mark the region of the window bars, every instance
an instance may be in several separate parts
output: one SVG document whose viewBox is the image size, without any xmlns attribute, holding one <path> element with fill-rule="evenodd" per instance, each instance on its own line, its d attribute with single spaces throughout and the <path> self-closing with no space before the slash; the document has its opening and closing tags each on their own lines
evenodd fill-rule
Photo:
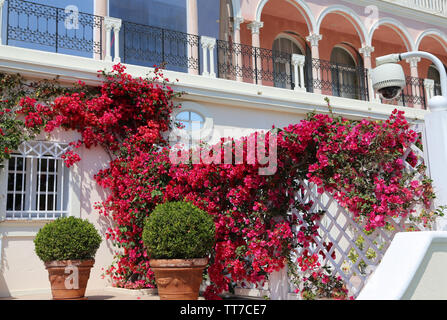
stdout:
<svg viewBox="0 0 447 320">
<path fill-rule="evenodd" d="M 12 154 L 5 167 L 6 175 L 6 214 L 5 218 L 8 220 L 53 219 L 68 215 L 69 185 L 69 170 L 64 164 L 61 156 L 69 150 L 68 145 L 59 143 L 39 141 L 22 143 L 16 152 Z"/>
</svg>

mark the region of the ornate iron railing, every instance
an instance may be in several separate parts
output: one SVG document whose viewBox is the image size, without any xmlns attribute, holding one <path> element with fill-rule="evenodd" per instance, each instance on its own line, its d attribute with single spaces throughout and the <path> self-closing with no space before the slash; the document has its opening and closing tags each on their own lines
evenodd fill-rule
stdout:
<svg viewBox="0 0 447 320">
<path fill-rule="evenodd" d="M 253 83 L 291 89 L 295 88 L 294 77 L 294 69 L 292 63 L 292 55 L 287 53 L 219 40 L 217 42 L 217 54 L 218 58 L 217 69 L 218 77 L 228 79 L 236 80 Z M 306 88 L 308 92 L 314 92 L 316 88 L 324 94 L 369 101 L 369 92 L 367 75 L 368 73 L 366 69 L 347 65 L 337 64 L 324 60 L 307 58 L 304 68 Z"/>
<path fill-rule="evenodd" d="M 59 53 L 64 53 L 83 56 L 89 54 L 95 54 L 102 58 L 103 28 L 104 17 L 98 16 L 77 11 L 76 7 L 68 7 L 64 9 L 22 0 L 7 0 L 7 21 L 6 44 Z"/>
<path fill-rule="evenodd" d="M 125 63 L 129 63 L 148 66 L 158 65 L 159 66 L 163 65 L 166 69 L 178 71 L 196 70 L 199 71 L 200 67 L 200 57 L 199 53 L 200 43 L 200 37 L 196 35 L 145 25 L 129 22 L 123 22 L 124 52 L 123 58 Z"/>
<path fill-rule="evenodd" d="M 329 61 L 318 59 L 312 59 L 312 68 L 314 76 L 313 80 L 311 82 L 313 88 L 321 91 L 322 94 L 326 94 L 334 96 L 343 97 L 367 101 L 369 101 L 368 74 L 367 68 L 359 67 L 355 67 L 350 65 L 335 63 Z"/>
<path fill-rule="evenodd" d="M 277 87 L 293 89 L 295 85 L 293 81 L 293 70 L 291 58 L 291 54 L 251 46 L 237 43 L 232 43 L 227 41 L 217 40 L 217 75 L 221 78 L 237 80 L 239 79 L 243 81 L 258 84 L 269 85 Z"/>
<path fill-rule="evenodd" d="M 416 107 L 426 109 L 427 103 L 426 90 L 424 84 L 424 79 L 410 76 L 407 76 L 406 79 L 407 85 L 402 91 L 402 93 L 399 98 L 389 101 L 382 99 L 381 100 L 382 103 L 410 107 Z M 435 96 L 436 94 L 436 85 L 435 87 Z"/>
<path fill-rule="evenodd" d="M 216 74 L 221 78 L 282 88 L 293 89 L 299 84 L 300 89 L 327 95 L 369 101 L 369 85 L 367 69 L 360 66 L 345 65 L 306 56 L 304 67 L 300 66 L 300 76 L 304 72 L 304 83 L 295 84 L 296 77 L 291 54 L 217 39 L 216 48 L 207 48 L 218 54 L 214 55 L 216 70 L 210 70 L 210 74 Z M 78 12 L 75 6 L 69 6 L 65 9 L 22 0 L 7 0 L 7 19 L 6 44 L 54 52 L 85 56 L 93 55 L 97 59 L 103 59 L 105 45 L 104 17 Z M 199 74 L 206 71 L 201 64 L 201 36 L 130 22 L 123 22 L 119 37 L 120 48 L 114 52 L 121 55 L 122 61 L 126 63 L 151 67 L 157 65 L 169 70 Z M 400 98 L 393 101 L 381 101 L 385 103 L 405 106 L 426 108 L 426 94 L 423 80 L 419 78 L 407 77 L 407 85 Z M 435 84 L 435 95 L 440 94 L 440 84 Z M 113 47 L 115 42 L 111 42 Z"/>
</svg>

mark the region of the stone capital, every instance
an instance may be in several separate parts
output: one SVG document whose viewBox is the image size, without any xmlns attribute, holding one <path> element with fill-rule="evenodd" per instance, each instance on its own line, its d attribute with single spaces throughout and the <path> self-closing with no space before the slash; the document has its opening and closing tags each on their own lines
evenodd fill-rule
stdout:
<svg viewBox="0 0 447 320">
<path fill-rule="evenodd" d="M 303 55 L 296 54 L 292 54 L 292 64 L 295 65 L 300 66 L 304 66 L 306 57 Z"/>
<path fill-rule="evenodd" d="M 106 16 L 105 18 L 104 16 L 104 25 L 106 30 L 109 31 L 113 29 L 116 31 L 120 31 L 122 24 L 122 20 L 120 19 Z"/>
<path fill-rule="evenodd" d="M 375 48 L 372 46 L 365 45 L 364 47 L 363 45 L 363 47 L 359 49 L 359 52 L 365 57 L 371 57 L 372 53 L 374 52 Z"/>
<path fill-rule="evenodd" d="M 406 62 L 409 63 L 411 68 L 417 68 L 418 64 L 421 60 L 421 58 L 419 57 L 413 57 L 406 59 Z"/>
<path fill-rule="evenodd" d="M 216 38 L 209 37 L 205 36 L 201 36 L 201 43 L 202 47 L 207 48 L 211 50 L 213 50 L 215 48 L 216 44 Z"/>
<path fill-rule="evenodd" d="M 250 31 L 251 29 L 252 34 L 259 34 L 261 28 L 263 27 L 264 23 L 265 22 L 258 21 L 254 21 L 247 25 L 247 27 Z"/>
<path fill-rule="evenodd" d="M 320 39 L 321 41 L 323 37 L 323 36 L 319 34 L 318 34 L 313 33 L 306 37 L 306 39 L 309 43 L 310 41 L 311 46 L 314 47 L 318 47 Z"/>
<path fill-rule="evenodd" d="M 240 30 L 240 26 L 244 21 L 245 20 L 241 17 L 235 17 L 234 20 L 234 30 Z"/>
</svg>

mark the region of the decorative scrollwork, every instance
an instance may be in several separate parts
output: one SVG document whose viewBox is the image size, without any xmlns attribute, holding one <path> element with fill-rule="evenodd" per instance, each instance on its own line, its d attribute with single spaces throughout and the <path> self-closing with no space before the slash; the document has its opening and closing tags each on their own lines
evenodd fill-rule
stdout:
<svg viewBox="0 0 447 320">
<path fill-rule="evenodd" d="M 43 48 L 39 47 L 39 49 L 50 50 L 55 52 L 59 52 L 63 49 L 70 50 L 70 54 L 80 55 L 87 53 L 102 54 L 102 41 L 103 17 L 80 12 L 73 13 L 67 12 L 63 9 L 22 0 L 9 0 L 8 7 L 8 17 L 7 42 L 14 41 L 22 43 L 30 43 L 43 46 L 49 48 Z"/>
<path fill-rule="evenodd" d="M 129 22 L 123 22 L 124 42 L 124 62 L 137 62 L 147 66 L 159 65 L 163 65 L 168 69 L 176 69 L 181 68 L 199 70 L 200 63 L 199 58 L 199 49 L 200 37 L 182 32 Z"/>
</svg>

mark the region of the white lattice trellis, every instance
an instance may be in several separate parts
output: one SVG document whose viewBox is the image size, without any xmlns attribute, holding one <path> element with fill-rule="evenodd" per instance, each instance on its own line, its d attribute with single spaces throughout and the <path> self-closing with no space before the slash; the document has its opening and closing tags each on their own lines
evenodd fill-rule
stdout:
<svg viewBox="0 0 447 320">
<path fill-rule="evenodd" d="M 387 220 L 387 227 L 377 229 L 370 233 L 365 231 L 361 222 L 353 219 L 351 214 L 341 207 L 331 195 L 327 193 L 319 194 L 315 185 L 302 181 L 301 184 L 304 190 L 304 194 L 298 195 L 304 203 L 313 202 L 312 212 L 322 211 L 326 212 L 322 219 L 317 222 L 319 229 L 319 236 L 315 237 L 316 245 L 312 249 L 316 252 L 322 251 L 325 257 L 320 264 L 330 266 L 335 274 L 341 277 L 347 285 L 351 295 L 357 296 L 366 283 L 369 277 L 381 261 L 396 233 L 405 231 L 409 229 L 422 231 L 432 228 L 409 218 L 391 218 Z M 424 163 L 424 152 L 414 143 L 405 151 L 403 159 L 407 172 L 415 174 L 415 179 L 422 181 L 424 177 L 419 166 Z M 421 140 L 425 139 L 423 125 L 413 126 L 415 131 L 421 134 Z M 417 164 L 412 166 L 407 160 L 411 152 L 417 157 Z M 330 242 L 334 245 L 328 250 L 323 244 Z M 415 208 L 418 213 L 423 208 Z"/>
<path fill-rule="evenodd" d="M 321 250 L 324 254 L 325 258 L 320 261 L 321 265 L 326 265 L 330 267 L 335 275 L 341 277 L 349 290 L 350 295 L 357 296 L 367 282 L 369 277 L 379 264 L 391 243 L 396 233 L 406 231 L 410 228 L 414 230 L 428 230 L 433 226 L 427 226 L 409 218 L 391 218 L 387 220 L 387 227 L 378 229 L 371 232 L 365 232 L 364 227 L 360 221 L 354 221 L 351 214 L 337 203 L 335 199 L 328 193 L 318 194 L 316 186 L 305 181 L 300 181 L 304 192 L 297 193 L 298 199 L 305 203 L 313 202 L 313 206 L 310 211 L 317 212 L 321 210 L 325 212 L 321 220 L 317 222 L 319 229 L 319 236 L 315 237 L 315 244 L 311 250 L 317 253 Z M 407 172 L 415 174 L 415 179 L 421 180 L 425 178 L 418 165 L 424 164 L 424 152 L 414 143 L 405 151 L 403 159 Z M 269 284 L 261 289 L 253 285 L 245 289 L 240 286 L 235 293 L 257 297 L 265 296 L 269 289 Z M 421 135 L 421 140 L 425 140 L 424 125 L 420 124 L 412 128 Z M 289 298 L 299 298 L 294 292 L 296 288 L 289 281 Z M 417 164 L 412 166 L 407 160 L 412 151 L 417 158 Z M 323 244 L 329 242 L 334 245 L 328 250 Z M 418 213 L 423 208 L 415 208 Z"/>
</svg>

